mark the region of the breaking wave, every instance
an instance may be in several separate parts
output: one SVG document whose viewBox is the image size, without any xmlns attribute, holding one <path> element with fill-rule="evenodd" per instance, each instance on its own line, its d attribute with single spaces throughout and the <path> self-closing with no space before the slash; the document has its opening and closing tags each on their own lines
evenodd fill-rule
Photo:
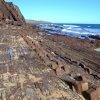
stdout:
<svg viewBox="0 0 100 100">
<path fill-rule="evenodd" d="M 46 30 L 46 33 L 47 31 L 50 35 L 50 33 L 53 34 L 64 34 L 70 36 L 77 37 L 81 38 L 82 36 L 82 38 L 85 37 L 86 37 L 90 35 L 100 35 L 100 25 L 98 24 L 88 24 L 90 25 L 86 24 L 75 24 L 77 25 L 73 24 L 75 25 L 71 24 L 62 24 L 58 23 L 60 24 L 41 24 L 37 26 L 39 26 L 41 30 Z"/>
</svg>

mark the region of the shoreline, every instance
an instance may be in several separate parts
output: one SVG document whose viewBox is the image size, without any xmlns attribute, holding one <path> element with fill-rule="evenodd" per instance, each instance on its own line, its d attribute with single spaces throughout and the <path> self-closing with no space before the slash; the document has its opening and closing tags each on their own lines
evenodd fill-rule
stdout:
<svg viewBox="0 0 100 100">
<path fill-rule="evenodd" d="M 100 24 L 96 24 L 96 26 L 93 24 L 69 24 L 59 23 L 57 24 L 54 23 L 50 24 L 40 24 L 36 25 L 38 26 L 40 30 L 45 30 L 49 36 L 51 33 L 51 35 L 58 34 L 65 35 L 77 38 L 86 39 L 84 38 L 89 38 L 91 40 L 95 40 L 96 39 L 100 40 L 100 34 L 99 36 L 100 29 L 99 31 L 100 25 Z"/>
</svg>

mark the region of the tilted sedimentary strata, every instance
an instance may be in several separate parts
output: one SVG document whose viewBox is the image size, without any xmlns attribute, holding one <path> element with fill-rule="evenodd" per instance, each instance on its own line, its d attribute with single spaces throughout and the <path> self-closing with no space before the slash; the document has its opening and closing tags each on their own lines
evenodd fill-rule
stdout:
<svg viewBox="0 0 100 100">
<path fill-rule="evenodd" d="M 30 31 L 24 30 L 23 29 L 28 29 L 26 26 L 22 29 L 20 29 L 23 27 L 17 27 L 11 26 L 9 25 L 8 27 L 4 26 L 4 28 L 0 29 L 0 73 L 0 99 L 3 100 L 30 100 L 28 99 L 37 100 L 76 100 L 74 99 L 80 100 L 84 100 L 84 98 L 79 94 L 75 91 L 72 91 L 69 86 L 68 84 L 67 84 L 59 78 L 56 74 L 49 65 L 50 65 L 51 61 L 48 59 L 45 59 L 46 56 L 47 58 L 46 54 L 50 55 L 53 59 L 55 59 L 51 54 L 47 52 L 39 45 L 37 40 L 39 39 L 43 39 L 36 33 L 34 33 L 34 35 L 30 37 L 33 33 L 33 32 L 30 28 Z M 60 64 L 61 62 L 57 59 Z M 25 33 L 24 35 L 23 30 Z M 16 31 L 17 29 L 17 33 Z"/>
<path fill-rule="evenodd" d="M 64 47 L 66 42 L 62 42 L 61 39 L 59 43 L 59 39 L 63 38 L 56 38 L 54 37 L 56 39 L 51 40 L 52 38 L 45 35 L 45 31 L 42 31 L 44 35 L 40 35 L 37 33 L 41 31 L 35 28 L 37 27 L 32 28 L 32 27 L 26 25 L 24 26 L 18 26 L 4 25 L 0 30 L 0 36 L 1 40 L 0 47 L 0 81 L 1 79 L 0 88 L 0 95 L 2 99 L 13 100 L 11 99 L 18 100 L 24 100 L 28 99 L 41 100 L 50 100 L 48 99 L 54 100 L 58 100 L 63 99 L 67 100 L 68 99 L 75 100 L 75 98 L 78 100 L 83 100 L 85 99 L 81 96 L 83 95 L 84 96 L 86 100 L 94 100 L 96 96 L 96 99 L 99 100 L 99 95 L 100 91 L 99 84 L 100 86 L 100 81 L 98 77 L 94 76 L 82 67 L 82 65 L 78 65 L 79 62 L 80 64 L 80 61 L 74 58 L 72 58 L 76 56 L 72 53 L 77 53 L 70 50 L 69 54 L 68 51 L 71 45 L 70 42 L 67 42 L 67 48 Z M 73 54 L 74 55 L 66 57 L 63 55 L 61 55 L 66 52 L 69 55 Z M 74 44 L 73 42 L 73 46 L 80 45 L 76 43 Z M 87 42 L 89 48 L 87 48 L 89 51 L 90 46 L 88 42 Z M 77 59 L 82 56 L 80 55 L 76 57 Z M 84 45 L 84 47 L 87 47 L 87 45 Z M 83 48 L 80 47 L 79 50 Z M 72 41 L 76 41 L 74 40 L 72 39 Z M 64 36 L 63 39 L 64 41 Z"/>
<path fill-rule="evenodd" d="M 56 35 L 52 36 L 42 35 L 42 41 L 40 43 L 41 46 L 45 48 L 45 50 L 46 50 L 50 52 L 54 52 L 54 57 L 58 58 L 59 59 L 63 62 L 62 67 L 58 69 L 59 68 L 55 68 L 57 73 L 63 73 L 63 76 L 61 76 L 61 80 L 62 79 L 68 83 L 71 87 L 72 89 L 74 84 L 74 89 L 80 94 L 84 95 L 84 98 L 85 96 L 87 100 L 92 100 L 96 99 L 99 100 L 100 98 L 99 94 L 100 92 L 100 58 L 98 55 L 100 54 L 99 52 L 97 52 L 94 50 L 95 46 L 100 45 L 100 40 L 92 41 L 88 39 L 83 40 L 76 38 L 74 38 L 66 36 L 60 35 Z M 67 68 L 68 73 L 67 76 L 66 76 L 62 70 L 66 71 L 64 67 L 66 65 L 68 67 L 69 65 L 70 70 Z M 58 64 L 59 66 L 59 62 L 55 62 Z M 63 64 L 65 63 L 66 61 L 66 64 Z M 68 77 L 69 75 L 70 77 L 70 78 Z"/>
<path fill-rule="evenodd" d="M 0 0 L 0 24 L 6 23 L 9 24 L 20 25 L 25 24 L 25 20 L 18 7 L 16 6 L 11 2 L 5 2 L 4 0 Z"/>
<path fill-rule="evenodd" d="M 27 35 L 26 30 L 27 32 L 27 28 L 25 31 L 22 32 L 18 32 L 24 39 L 26 42 L 32 49 L 33 50 L 37 52 L 39 57 L 41 58 L 44 63 L 54 71 L 57 76 L 58 77 L 65 81 L 70 87 L 74 92 L 74 90 L 78 93 L 82 95 L 88 100 L 92 100 L 96 99 L 99 100 L 100 98 L 100 94 L 99 96 L 100 90 L 100 85 L 99 72 L 94 70 L 90 67 L 84 67 L 85 64 L 80 62 L 79 57 L 83 56 L 80 54 L 79 56 L 78 53 L 80 53 L 69 49 L 71 45 L 72 46 L 76 47 L 77 45 L 77 50 L 81 50 L 85 48 L 88 50 L 84 52 L 82 50 L 81 53 L 85 54 L 89 52 L 87 51 L 91 51 L 92 53 L 91 57 L 94 54 L 100 54 L 92 49 L 95 47 L 95 41 L 91 46 L 91 41 L 82 40 L 82 41 L 79 39 L 75 39 L 73 38 L 61 36 L 61 38 L 58 38 L 56 37 L 58 36 L 49 36 L 45 35 L 45 32 L 43 32 L 42 36 L 38 34 L 39 35 L 35 35 L 34 31 L 35 33 L 36 31 L 34 30 L 33 29 L 33 34 L 31 33 Z M 65 41 L 64 38 L 70 39 L 70 40 L 72 39 L 72 41 L 67 42 L 67 48 L 64 48 L 64 42 L 60 40 L 60 44 L 58 39 L 61 39 Z M 68 49 L 71 52 L 65 56 L 67 56 L 69 57 L 66 57 L 67 59 L 64 58 L 65 55 L 61 55 L 58 54 L 61 53 L 63 54 L 65 50 L 68 53 Z M 72 58 L 76 56 L 74 54 L 78 54 L 77 55 L 76 58 Z M 53 40 L 49 40 L 49 38 L 53 38 Z M 92 65 L 91 62 L 89 62 L 87 63 Z M 89 56 L 89 58 L 86 56 L 87 59 L 91 58 Z M 71 55 L 72 54 L 74 55 L 70 56 L 67 55 Z M 37 30 L 38 33 L 40 31 L 38 30 Z M 75 41 L 74 43 L 71 42 Z M 92 57 L 90 60 L 93 59 Z M 79 42 L 75 42 L 76 41 L 78 41 Z M 82 44 L 83 46 L 83 47 L 81 46 Z M 94 68 L 97 69 L 97 68 L 98 67 Z M 59 49 L 60 47 L 60 51 Z M 91 74 L 90 72 L 91 70 Z M 96 67 L 96 64 L 95 65 Z"/>
<path fill-rule="evenodd" d="M 99 40 L 93 41 L 88 40 L 90 39 L 81 40 L 77 38 L 68 37 L 68 36 L 57 35 L 51 36 L 47 36 L 45 30 L 40 30 L 35 26 L 25 25 L 25 21 L 24 18 L 17 7 L 11 3 L 7 3 L 3 0 L 1 0 L 0 3 L 0 100 L 100 100 L 100 61 L 99 52 L 94 51 L 94 47 L 96 46 L 100 46 L 100 42 Z M 42 35 L 39 34 L 39 32 L 42 32 Z"/>
</svg>

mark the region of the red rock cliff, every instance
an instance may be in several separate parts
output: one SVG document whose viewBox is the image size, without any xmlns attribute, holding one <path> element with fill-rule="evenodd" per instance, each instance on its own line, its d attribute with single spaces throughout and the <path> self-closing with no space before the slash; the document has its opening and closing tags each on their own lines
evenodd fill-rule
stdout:
<svg viewBox="0 0 100 100">
<path fill-rule="evenodd" d="M 0 22 L 5 23 L 3 22 L 11 24 L 15 24 L 19 25 L 27 23 L 25 21 L 25 20 L 18 7 L 12 4 L 14 3 L 10 2 L 5 2 L 4 0 L 0 0 Z"/>
</svg>

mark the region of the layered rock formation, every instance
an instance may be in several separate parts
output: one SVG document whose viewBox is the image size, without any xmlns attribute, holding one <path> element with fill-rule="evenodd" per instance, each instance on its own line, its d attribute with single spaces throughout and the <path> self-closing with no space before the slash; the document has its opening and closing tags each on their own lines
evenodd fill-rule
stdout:
<svg viewBox="0 0 100 100">
<path fill-rule="evenodd" d="M 12 24 L 21 25 L 25 23 L 25 20 L 18 7 L 16 6 L 11 2 L 5 2 L 4 0 L 0 0 L 0 23 L 2 23 L 6 22 L 8 24 Z"/>
<path fill-rule="evenodd" d="M 37 32 L 41 30 L 35 29 L 31 29 L 33 28 L 27 25 L 26 27 L 24 26 L 19 26 L 9 25 L 9 28 L 5 26 L 3 26 L 0 30 L 0 100 L 85 100 L 84 98 L 75 91 L 72 91 L 69 86 L 69 85 L 62 81 L 59 77 L 59 75 L 63 75 L 64 74 L 59 71 L 61 71 L 68 76 L 69 71 L 67 66 L 64 66 L 64 71 L 65 69 L 66 73 L 62 70 L 60 69 L 62 65 L 63 65 L 61 61 L 58 59 L 53 57 L 53 53 L 52 51 L 52 55 L 48 52 L 40 45 L 38 41 L 43 39 L 43 37 L 39 36 Z M 53 70 L 56 66 L 57 68 L 57 72 L 56 70 L 56 74 L 54 70 Z M 52 61 L 50 60 L 51 58 L 52 60 Z M 53 60 L 54 58 L 55 60 L 55 61 Z M 57 60 L 58 64 L 56 62 Z M 51 64 L 51 68 L 50 66 Z"/>
<path fill-rule="evenodd" d="M 20 26 L 13 26 L 16 24 L 16 25 L 20 25 L 25 23 L 25 22 L 24 18 L 20 12 L 19 8 L 11 3 L 7 3 L 2 0 L 0 2 L 0 19 L 1 25 L 5 22 L 6 24 L 5 24 L 1 27 L 0 28 L 0 100 L 100 100 L 100 56 L 100 52 L 96 52 L 94 49 L 95 46 L 99 46 L 100 44 L 100 40 L 92 41 L 87 38 L 83 40 L 76 38 L 60 35 L 48 36 L 44 29 L 41 31 L 38 27 L 34 25 L 34 26 L 28 24 Z M 14 24 L 14 25 L 6 25 L 7 24 Z"/>
</svg>

